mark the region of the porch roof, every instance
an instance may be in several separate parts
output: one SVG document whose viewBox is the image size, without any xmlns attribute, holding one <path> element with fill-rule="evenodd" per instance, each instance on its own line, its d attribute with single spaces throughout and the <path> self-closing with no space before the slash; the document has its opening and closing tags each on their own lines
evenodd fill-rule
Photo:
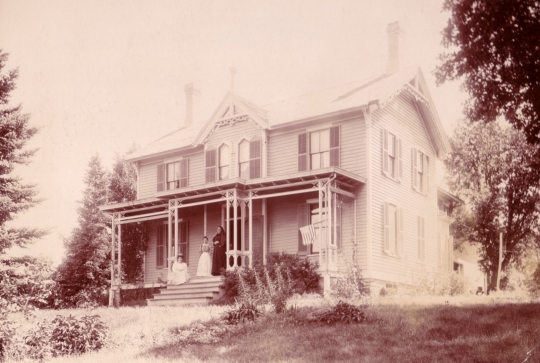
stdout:
<svg viewBox="0 0 540 363">
<path fill-rule="evenodd" d="M 274 176 L 249 180 L 238 178 L 229 179 L 216 182 L 165 191 L 157 193 L 155 198 L 147 198 L 128 202 L 105 205 L 99 207 L 102 212 L 109 213 L 136 213 L 144 211 L 147 213 L 168 209 L 168 202 L 170 199 L 183 198 L 187 198 L 200 201 L 209 200 L 215 200 L 215 196 L 224 193 L 226 190 L 235 189 L 243 191 L 256 191 L 262 196 L 267 193 L 269 197 L 276 196 L 275 193 L 268 194 L 269 190 L 275 192 L 303 189 L 305 185 L 307 185 L 318 180 L 334 177 L 342 189 L 346 193 L 353 193 L 356 187 L 366 182 L 366 178 L 357 175 L 337 167 L 331 167 L 327 168 L 295 173 L 286 175 Z"/>
</svg>

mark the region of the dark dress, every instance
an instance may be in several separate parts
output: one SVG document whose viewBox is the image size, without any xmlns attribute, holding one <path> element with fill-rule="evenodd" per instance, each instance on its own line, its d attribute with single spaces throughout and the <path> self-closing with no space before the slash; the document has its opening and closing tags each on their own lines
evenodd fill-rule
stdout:
<svg viewBox="0 0 540 363">
<path fill-rule="evenodd" d="M 219 276 L 222 269 L 226 269 L 226 253 L 225 249 L 226 243 L 226 238 L 225 234 L 219 234 L 214 236 L 212 242 L 220 242 L 217 244 L 213 244 L 214 249 L 213 253 L 211 274 L 214 276 Z"/>
</svg>

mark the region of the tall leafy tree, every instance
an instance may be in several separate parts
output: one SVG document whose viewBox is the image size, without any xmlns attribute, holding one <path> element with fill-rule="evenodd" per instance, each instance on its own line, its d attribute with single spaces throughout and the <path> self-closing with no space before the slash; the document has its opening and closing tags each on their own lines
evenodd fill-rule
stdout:
<svg viewBox="0 0 540 363">
<path fill-rule="evenodd" d="M 122 225 L 121 237 L 122 251 L 122 275 L 123 281 L 131 282 L 135 282 L 143 277 L 143 271 L 144 253 L 146 249 L 148 241 L 148 237 L 144 224 L 132 223 Z M 136 184 L 137 180 L 136 170 L 132 164 L 128 163 L 125 159 L 118 157 L 113 167 L 110 178 L 109 191 L 109 202 L 114 203 L 121 203 L 136 200 L 137 194 Z"/>
<path fill-rule="evenodd" d="M 18 165 L 26 165 L 30 162 L 30 158 L 35 154 L 36 150 L 25 150 L 26 142 L 38 132 L 37 128 L 29 126 L 29 116 L 21 112 L 21 106 L 9 106 L 10 93 L 15 89 L 18 70 L 4 71 L 9 54 L 0 51 L 0 253 L 15 245 L 24 247 L 45 235 L 46 231 L 33 228 L 15 228 L 6 226 L 6 223 L 14 219 L 18 213 L 25 211 L 39 202 L 36 198 L 37 192 L 35 185 L 26 184 L 22 182 L 21 178 L 13 175 L 14 167 Z"/>
<path fill-rule="evenodd" d="M 540 3 L 536 0 L 445 0 L 443 9 L 451 12 L 451 16 L 444 31 L 442 44 L 451 51 L 440 55 L 441 64 L 436 69 L 437 82 L 440 84 L 448 80 L 463 79 L 463 87 L 471 97 L 465 104 L 465 114 L 470 120 L 488 122 L 493 121 L 501 115 L 516 128 L 523 131 L 530 143 L 540 144 L 540 49 Z"/>
<path fill-rule="evenodd" d="M 496 123 L 483 124 L 466 121 L 457 126 L 452 139 L 453 149 L 445 161 L 448 183 L 452 191 L 468 202 L 468 209 L 462 209 L 453 227 L 457 243 L 466 240 L 480 246 L 480 267 L 487 273 L 489 282 L 488 291 L 495 289 L 496 285 L 499 256 L 499 233 L 503 231 L 505 248 L 503 254 L 502 267 L 503 271 L 518 258 L 524 249 L 530 244 L 537 244 L 540 212 L 540 171 L 535 166 L 538 146 L 527 143 L 522 132 Z"/>
<path fill-rule="evenodd" d="M 67 305 L 80 305 L 98 303 L 104 298 L 110 282 L 110 246 L 109 219 L 99 210 L 99 206 L 107 203 L 108 174 L 102 165 L 98 155 L 94 155 L 91 159 L 84 181 L 86 185 L 78 212 L 79 216 L 78 221 L 79 225 L 65 241 L 66 255 L 62 263 L 58 268 L 55 278 L 60 284 L 60 299 Z"/>
</svg>

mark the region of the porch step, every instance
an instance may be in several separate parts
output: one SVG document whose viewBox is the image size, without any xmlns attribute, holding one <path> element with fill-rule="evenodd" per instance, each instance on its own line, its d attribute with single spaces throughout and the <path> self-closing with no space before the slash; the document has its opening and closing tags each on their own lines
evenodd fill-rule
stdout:
<svg viewBox="0 0 540 363">
<path fill-rule="evenodd" d="M 207 304 L 215 299 L 218 299 L 225 293 L 218 287 L 222 284 L 222 280 L 221 276 L 213 277 L 194 277 L 190 279 L 188 283 L 177 285 L 170 285 L 165 288 L 160 289 L 159 293 L 155 294 L 152 299 L 147 299 L 147 306 L 164 305 L 176 305 L 199 304 Z"/>
</svg>

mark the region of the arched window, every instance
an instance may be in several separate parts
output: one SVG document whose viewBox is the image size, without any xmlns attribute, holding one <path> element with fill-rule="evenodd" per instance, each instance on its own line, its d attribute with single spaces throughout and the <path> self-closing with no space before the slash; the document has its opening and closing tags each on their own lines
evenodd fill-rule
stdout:
<svg viewBox="0 0 540 363">
<path fill-rule="evenodd" d="M 228 145 L 222 145 L 219 149 L 219 180 L 224 180 L 229 178 L 230 166 L 230 150 Z"/>
</svg>

